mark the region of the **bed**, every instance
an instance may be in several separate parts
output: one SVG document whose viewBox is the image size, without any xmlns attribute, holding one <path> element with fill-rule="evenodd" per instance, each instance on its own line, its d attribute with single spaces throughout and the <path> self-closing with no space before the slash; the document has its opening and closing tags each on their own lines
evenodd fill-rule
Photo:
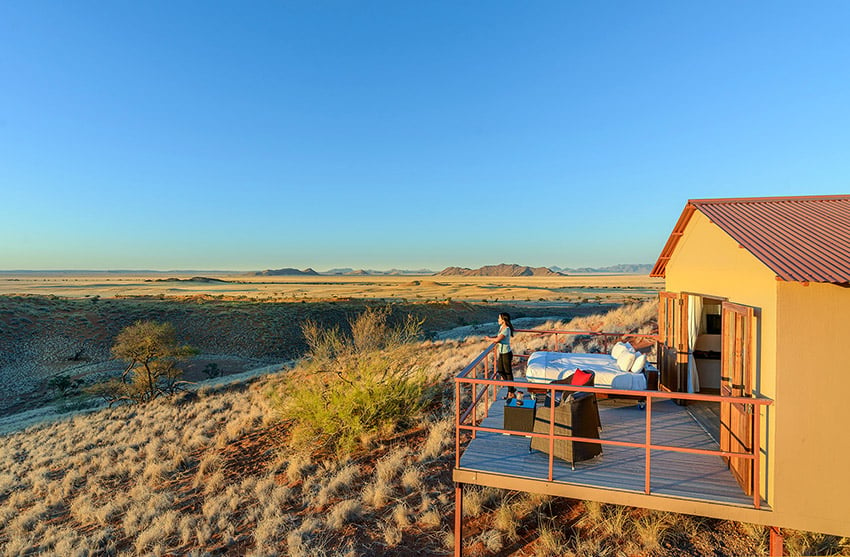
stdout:
<svg viewBox="0 0 850 557">
<path fill-rule="evenodd" d="M 565 353 L 557 352 L 540 351 L 532 353 L 529 357 L 526 370 L 526 380 L 531 383 L 546 383 L 564 378 L 578 369 L 595 371 L 595 387 L 637 391 L 649 389 L 653 390 L 657 389 L 657 371 L 651 366 L 647 364 L 642 371 L 634 372 L 624 372 L 618 367 L 617 362 L 610 354 Z"/>
</svg>

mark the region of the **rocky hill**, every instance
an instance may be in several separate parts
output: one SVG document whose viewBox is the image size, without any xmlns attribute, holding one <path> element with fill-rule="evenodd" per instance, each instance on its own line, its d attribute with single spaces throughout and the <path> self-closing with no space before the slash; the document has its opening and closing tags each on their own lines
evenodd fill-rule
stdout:
<svg viewBox="0 0 850 557">
<path fill-rule="evenodd" d="M 501 264 L 484 266 L 477 269 L 473 269 L 458 267 L 449 267 L 435 274 L 438 276 L 493 276 L 508 277 L 531 276 L 562 276 L 563 274 L 544 267 L 534 267 L 522 266 L 515 264 Z"/>
<path fill-rule="evenodd" d="M 293 268 L 282 268 L 280 269 L 269 269 L 253 273 L 253 276 L 317 276 L 320 274 L 311 268 L 300 270 Z"/>
<path fill-rule="evenodd" d="M 208 284 L 217 283 L 231 283 L 232 281 L 221 279 L 200 276 L 197 276 L 186 279 L 182 279 L 177 277 L 173 277 L 156 279 L 143 279 L 147 282 L 184 282 Z"/>
</svg>

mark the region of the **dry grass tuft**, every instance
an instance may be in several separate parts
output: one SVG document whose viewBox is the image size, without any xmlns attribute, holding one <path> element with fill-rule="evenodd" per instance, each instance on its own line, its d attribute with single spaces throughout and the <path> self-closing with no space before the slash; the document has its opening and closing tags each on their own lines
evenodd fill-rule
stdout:
<svg viewBox="0 0 850 557">
<path fill-rule="evenodd" d="M 818 533 L 792 530 L 783 530 L 783 534 L 785 538 L 785 550 L 787 554 L 793 556 L 818 555 L 850 555 L 850 537 L 841 538 L 836 536 Z M 767 536 L 767 532 L 765 528 L 765 537 Z"/>
<path fill-rule="evenodd" d="M 436 509 L 431 509 L 424 512 L 419 518 L 418 523 L 427 528 L 434 528 L 440 525 L 442 521 L 441 513 Z"/>
<path fill-rule="evenodd" d="M 592 530 L 602 523 L 603 517 L 602 503 L 595 501 L 583 501 L 584 508 L 585 510 L 577 524 L 581 528 L 587 530 Z"/>
<path fill-rule="evenodd" d="M 503 499 L 496 510 L 494 515 L 493 524 L 499 531 L 504 532 L 508 540 L 512 542 L 518 538 L 517 531 L 521 520 L 517 513 L 517 508 L 507 500 Z"/>
<path fill-rule="evenodd" d="M 333 507 L 328 515 L 327 522 L 328 527 L 334 530 L 340 529 L 347 524 L 360 518 L 363 512 L 363 508 L 361 502 L 356 499 L 347 499 L 338 503 Z"/>
<path fill-rule="evenodd" d="M 361 499 L 365 505 L 374 509 L 380 509 L 384 507 L 392 496 L 393 492 L 392 485 L 375 479 L 375 480 L 366 485 L 361 492 Z"/>
<path fill-rule="evenodd" d="M 287 480 L 291 483 L 296 483 L 304 481 L 305 478 L 312 469 L 312 464 L 310 454 L 303 452 L 299 452 L 290 457 L 286 471 Z"/>
<path fill-rule="evenodd" d="M 477 517 L 486 509 L 484 508 L 500 498 L 502 494 L 501 490 L 488 487 L 470 486 L 464 489 L 463 500 L 463 516 Z"/>
<path fill-rule="evenodd" d="M 564 537 L 561 532 L 547 525 L 541 525 L 538 530 L 538 534 L 537 543 L 534 549 L 534 555 L 537 557 L 554 557 L 563 555 Z"/>
<path fill-rule="evenodd" d="M 399 475 L 406 465 L 406 460 L 410 452 L 407 447 L 401 447 L 389 453 L 376 463 L 375 472 L 376 479 L 384 483 L 390 483 Z"/>
<path fill-rule="evenodd" d="M 644 549 L 651 552 L 660 550 L 667 536 L 667 529 L 669 525 L 669 514 L 654 511 L 649 511 L 648 513 L 637 520 L 634 525 L 634 530 L 636 534 L 636 538 Z"/>
<path fill-rule="evenodd" d="M 497 530 L 486 530 L 480 534 L 479 540 L 481 541 L 485 549 L 491 553 L 495 553 L 499 551 L 503 548 L 503 542 L 501 533 Z"/>
<path fill-rule="evenodd" d="M 402 540 L 403 535 L 402 530 L 397 525 L 390 523 L 386 523 L 382 529 L 382 537 L 387 547 L 392 548 L 396 547 Z"/>
<path fill-rule="evenodd" d="M 630 534 L 631 520 L 630 512 L 629 508 L 618 505 L 603 505 L 603 519 L 599 525 L 599 529 L 609 536 L 619 538 L 626 537 Z"/>
<path fill-rule="evenodd" d="M 405 469 L 400 479 L 401 485 L 407 492 L 411 492 L 420 490 L 423 484 L 422 471 L 420 468 L 414 466 Z"/>
<path fill-rule="evenodd" d="M 420 461 L 428 461 L 439 457 L 445 448 L 452 444 L 454 433 L 454 416 L 449 416 L 430 424 L 428 436 L 417 458 Z"/>
<path fill-rule="evenodd" d="M 410 508 L 403 502 L 398 504 L 393 508 L 392 515 L 392 521 L 398 529 L 402 531 L 410 527 L 412 520 L 412 514 Z"/>
<path fill-rule="evenodd" d="M 354 488 L 354 484 L 360 475 L 360 466 L 353 464 L 349 464 L 334 473 L 330 480 L 325 485 L 321 487 L 316 497 L 312 502 L 314 506 L 325 506 L 331 498 L 340 494 L 348 492 Z"/>
</svg>

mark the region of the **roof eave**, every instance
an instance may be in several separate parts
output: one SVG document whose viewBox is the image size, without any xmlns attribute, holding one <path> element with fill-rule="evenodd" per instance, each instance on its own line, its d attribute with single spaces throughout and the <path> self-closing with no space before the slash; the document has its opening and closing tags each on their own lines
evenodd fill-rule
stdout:
<svg viewBox="0 0 850 557">
<path fill-rule="evenodd" d="M 666 266 L 669 261 L 693 214 L 696 209 L 695 205 L 689 201 L 683 210 L 676 224 L 650 274 L 650 277 L 657 277 L 664 278 L 666 275 Z"/>
</svg>

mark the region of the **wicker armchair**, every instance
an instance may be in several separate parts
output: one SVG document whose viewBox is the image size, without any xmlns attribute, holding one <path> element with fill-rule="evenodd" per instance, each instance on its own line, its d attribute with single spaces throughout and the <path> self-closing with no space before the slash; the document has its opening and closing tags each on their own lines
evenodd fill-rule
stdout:
<svg viewBox="0 0 850 557">
<path fill-rule="evenodd" d="M 554 406 L 554 435 L 569 435 L 588 438 L 599 438 L 599 429 L 600 425 L 595 396 L 591 393 L 580 392 L 568 393 L 564 392 L 562 400 Z M 554 439 L 553 456 L 569 462 L 573 470 L 576 462 L 590 459 L 603 453 L 601 444 L 559 439 Z M 548 435 L 550 430 L 550 416 L 553 412 L 550 397 L 547 396 L 545 403 L 536 409 L 533 432 Z M 549 439 L 545 437 L 532 437 L 530 450 L 539 450 L 549 454 Z"/>
<path fill-rule="evenodd" d="M 580 386 L 595 387 L 595 372 L 588 370 L 578 370 L 561 379 L 553 380 L 550 384 L 562 384 Z M 600 431 L 602 431 L 601 419 L 600 417 L 597 398 L 594 393 L 592 397 L 592 404 L 595 410 L 597 423 Z M 559 401 L 561 396 L 567 396 L 575 393 L 569 392 L 561 392 L 556 395 Z"/>
</svg>

